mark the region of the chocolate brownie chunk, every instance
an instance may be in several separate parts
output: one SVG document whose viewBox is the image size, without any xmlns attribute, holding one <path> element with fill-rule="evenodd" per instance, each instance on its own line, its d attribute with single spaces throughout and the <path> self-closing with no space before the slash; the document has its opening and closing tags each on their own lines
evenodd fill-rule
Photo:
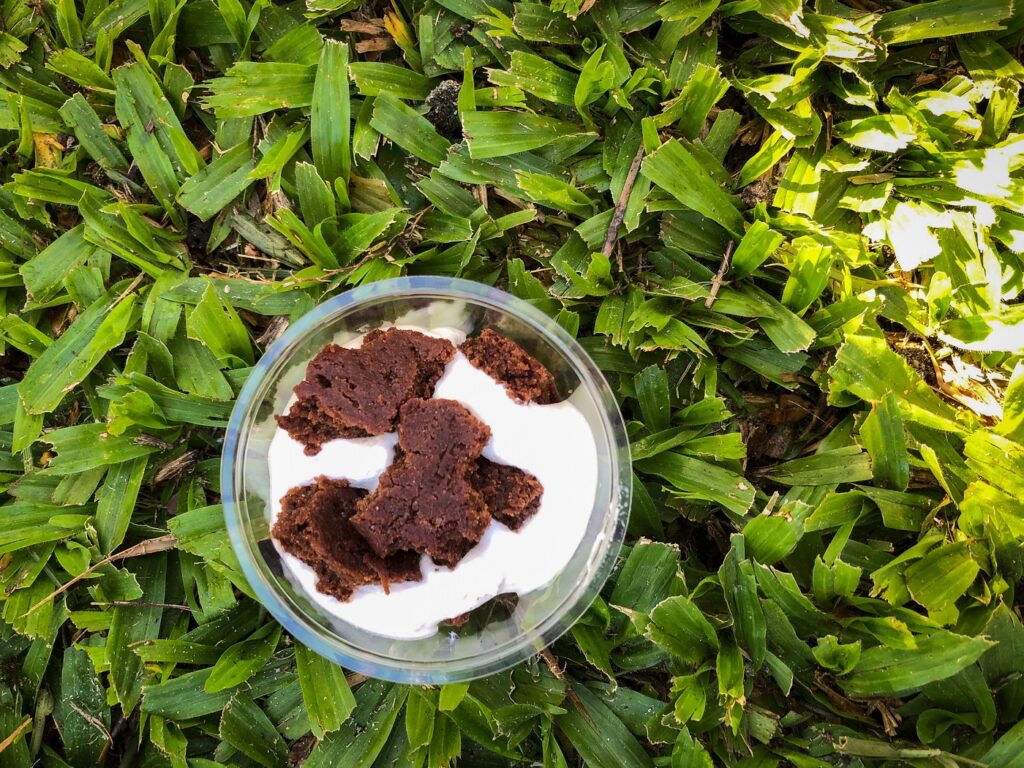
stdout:
<svg viewBox="0 0 1024 768">
<path fill-rule="evenodd" d="M 375 330 L 365 335 L 361 348 L 351 349 L 332 344 L 327 345 L 309 362 L 305 379 L 294 388 L 298 399 L 286 416 L 277 416 L 278 424 L 295 439 L 305 444 L 307 454 L 317 454 L 323 442 L 340 437 L 377 435 L 393 431 L 400 407 L 410 399 L 430 397 L 437 381 L 456 351 L 450 342 L 413 331 L 392 329 Z"/>
<path fill-rule="evenodd" d="M 553 403 L 560 400 L 554 377 L 542 364 L 513 341 L 487 327 L 479 336 L 466 341 L 459 347 L 472 364 L 503 384 L 508 393 L 519 402 Z"/>
<path fill-rule="evenodd" d="M 378 557 L 349 522 L 359 500 L 367 495 L 367 491 L 350 487 L 347 481 L 319 476 L 312 485 L 291 488 L 282 500 L 282 508 L 271 533 L 287 551 L 312 567 L 318 576 L 317 590 L 343 600 L 349 599 L 354 589 L 362 585 L 380 583 L 387 591 L 391 583 L 420 580 L 420 556 L 412 552 L 401 552 L 386 558 Z"/>
<path fill-rule="evenodd" d="M 368 433 L 361 428 L 344 426 L 321 409 L 314 398 L 296 400 L 286 415 L 276 417 L 279 426 L 287 431 L 291 437 L 305 446 L 304 451 L 307 455 L 316 455 L 324 443 L 334 439 L 367 437 Z"/>
<path fill-rule="evenodd" d="M 516 467 L 494 463 L 482 457 L 477 460 L 470 482 L 483 496 L 490 515 L 513 530 L 517 530 L 538 511 L 543 490 L 543 486 L 535 476 Z"/>
<path fill-rule="evenodd" d="M 377 491 L 359 502 L 351 522 L 378 555 L 385 557 L 404 550 L 426 553 L 438 564 L 454 565 L 479 541 L 490 522 L 490 517 L 482 494 L 472 486 L 470 479 L 475 463 L 490 436 L 490 429 L 458 402 L 444 399 L 413 399 L 401 406 L 398 431 L 398 457 L 380 477 Z"/>
</svg>

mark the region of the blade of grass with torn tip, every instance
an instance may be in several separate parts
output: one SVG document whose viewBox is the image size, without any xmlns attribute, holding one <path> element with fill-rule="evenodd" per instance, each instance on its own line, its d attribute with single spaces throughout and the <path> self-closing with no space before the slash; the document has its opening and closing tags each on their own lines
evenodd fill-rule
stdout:
<svg viewBox="0 0 1024 768">
<path fill-rule="evenodd" d="M 704 63 L 699 63 L 680 93 L 655 120 L 659 128 L 669 127 L 674 121 L 679 131 L 689 139 L 696 139 L 701 132 L 711 110 L 721 99 L 729 89 L 729 84 L 717 68 Z"/>
<path fill-rule="evenodd" d="M 803 534 L 803 519 L 811 507 L 797 501 L 801 515 L 795 516 L 792 511 L 796 504 L 788 505 L 783 514 L 762 514 L 750 520 L 744 527 L 742 532 L 750 550 L 751 556 L 756 562 L 771 565 L 781 560 L 793 551 Z"/>
<path fill-rule="evenodd" d="M 775 482 L 786 485 L 801 486 L 837 485 L 846 482 L 860 482 L 872 479 L 872 471 L 869 456 L 858 446 L 847 446 L 788 461 L 770 468 L 766 475 Z"/>
<path fill-rule="evenodd" d="M 132 264 L 151 277 L 156 278 L 168 267 L 182 271 L 186 267 L 184 249 L 180 242 L 173 240 L 173 234 L 157 226 L 126 204 L 113 202 L 92 194 L 85 194 L 78 202 L 80 212 L 86 223 L 85 238 L 104 251 L 111 253 Z"/>
<path fill-rule="evenodd" d="M 178 193 L 178 203 L 204 221 L 213 217 L 250 186 L 254 180 L 249 176 L 256 165 L 253 159 L 251 147 L 244 142 L 227 151 L 185 182 Z"/>
<path fill-rule="evenodd" d="M 408 689 L 403 686 L 391 686 L 365 723 L 356 723 L 352 717 L 344 723 L 339 730 L 327 734 L 311 753 L 305 764 L 307 768 L 370 768 L 383 748 L 394 727 L 408 695 Z M 373 694 L 374 690 L 363 684 L 354 695 L 358 706 L 368 694 Z"/>
<path fill-rule="evenodd" d="M 968 542 L 962 541 L 940 546 L 906 568 L 905 574 L 907 589 L 914 601 L 926 608 L 931 619 L 943 625 L 954 625 L 960 616 L 955 602 L 973 585 L 981 566 L 971 557 L 971 547 Z"/>
<path fill-rule="evenodd" d="M 686 596 L 675 596 L 660 602 L 650 613 L 650 623 L 647 627 L 645 634 L 651 641 L 664 648 L 675 656 L 691 664 L 698 664 L 719 648 L 719 641 L 715 630 L 696 605 Z"/>
<path fill-rule="evenodd" d="M 634 386 L 645 424 L 650 431 L 654 432 L 668 428 L 671 418 L 671 406 L 669 384 L 667 374 L 663 367 L 656 365 L 652 365 L 645 368 L 634 377 Z"/>
<path fill-rule="evenodd" d="M 577 701 L 566 704 L 566 713 L 555 717 L 555 727 L 576 749 L 589 768 L 652 768 L 653 762 L 630 731 L 614 712 L 586 687 L 580 683 L 571 683 Z"/>
<path fill-rule="evenodd" d="M 106 35 L 111 39 L 116 39 L 126 30 L 145 16 L 149 8 L 147 0 L 115 0 L 103 7 L 93 19 L 86 32 L 86 40 L 91 43 L 95 42 L 101 33 Z"/>
<path fill-rule="evenodd" d="M 296 669 L 302 692 L 302 698 L 310 719 L 310 723 L 317 738 L 323 738 L 324 734 L 339 730 L 357 704 L 350 689 L 343 669 L 300 644 L 295 642 Z"/>
<path fill-rule="evenodd" d="M 58 291 L 68 273 L 80 266 L 94 253 L 95 247 L 84 239 L 84 225 L 79 225 L 64 233 L 44 249 L 24 263 L 19 269 L 26 288 L 36 302 L 43 302 Z"/>
<path fill-rule="evenodd" d="M 71 97 L 60 109 L 60 113 L 88 154 L 106 171 L 128 172 L 129 163 L 104 130 L 97 114 L 80 93 Z"/>
<path fill-rule="evenodd" d="M 580 126 L 531 113 L 519 112 L 473 111 L 462 115 L 463 130 L 467 140 L 470 158 L 483 159 L 501 157 L 544 147 L 565 136 L 583 133 Z"/>
<path fill-rule="evenodd" d="M 640 472 L 658 477 L 668 482 L 686 497 L 716 502 L 737 515 L 744 515 L 754 502 L 755 489 L 743 476 L 719 466 L 677 453 L 666 452 L 636 463 Z"/>
<path fill-rule="evenodd" d="M 65 395 L 87 376 L 90 371 L 98 365 L 108 351 L 120 345 L 135 321 L 135 294 L 121 295 L 128 287 L 126 280 L 114 285 L 94 303 L 78 316 L 68 329 L 30 365 L 19 385 L 19 396 L 28 414 L 42 414 L 51 412 L 58 406 Z"/>
<path fill-rule="evenodd" d="M 888 393 L 876 404 L 865 418 L 860 430 L 860 437 L 870 457 L 874 478 L 883 487 L 896 490 L 905 490 L 909 482 L 910 470 L 904 429 L 895 397 L 892 393 Z"/>
<path fill-rule="evenodd" d="M 513 18 L 513 28 L 523 40 L 560 45 L 573 45 L 579 43 L 579 34 L 573 22 L 563 14 L 544 5 L 532 3 L 515 3 L 515 10 Z"/>
<path fill-rule="evenodd" d="M 228 301 L 215 291 L 213 285 L 208 285 L 200 301 L 193 307 L 186 311 L 186 329 L 189 337 L 205 344 L 220 359 L 234 368 L 236 360 L 251 366 L 254 362 L 253 352 L 248 332 L 237 313 Z"/>
<path fill-rule="evenodd" d="M 253 676 L 269 663 L 279 642 L 282 629 L 280 625 L 272 622 L 263 626 L 248 639 L 235 644 L 226 649 L 211 671 L 204 684 L 204 690 L 208 693 L 214 693 L 228 689 L 233 689 Z"/>
<path fill-rule="evenodd" d="M 680 142 L 672 138 L 644 159 L 641 168 L 645 176 L 684 205 L 706 216 L 735 235 L 744 230 L 743 218 L 737 209 L 734 201 Z"/>
<path fill-rule="evenodd" d="M 432 165 L 437 165 L 444 162 L 450 143 L 436 132 L 432 124 L 409 107 L 389 94 L 380 94 L 375 98 L 374 111 L 370 125 L 383 136 L 420 159 Z"/>
<path fill-rule="evenodd" d="M 189 720 L 221 712 L 236 690 L 232 689 L 209 693 L 204 690 L 204 685 L 210 674 L 210 668 L 186 673 L 156 685 L 144 686 L 141 710 L 175 720 Z M 277 657 L 253 676 L 244 687 L 248 695 L 255 699 L 262 698 L 296 682 L 292 659 Z"/>
<path fill-rule="evenodd" d="M 772 204 L 787 212 L 802 214 L 809 217 L 813 216 L 817 207 L 821 182 L 821 168 L 812 154 L 806 151 L 796 151 L 791 157 Z"/>
<path fill-rule="evenodd" d="M 160 606 L 164 601 L 167 579 L 167 553 L 158 553 L 134 561 L 131 566 L 143 591 L 141 605 L 119 606 L 113 609 L 104 652 L 110 671 L 110 685 L 126 715 L 131 715 L 141 696 L 144 669 L 142 660 L 131 650 L 134 643 L 156 638 L 159 634 L 163 612 Z"/>
<path fill-rule="evenodd" d="M 204 163 L 199 151 L 188 138 L 177 115 L 164 95 L 161 85 L 156 79 L 152 70 L 140 63 L 136 63 L 115 69 L 113 78 L 118 91 L 129 110 L 124 114 L 127 119 L 138 119 L 127 124 L 142 130 L 150 125 L 164 152 L 174 165 L 176 172 L 183 175 L 196 172 Z"/>
<path fill-rule="evenodd" d="M 399 99 L 422 101 L 426 99 L 435 84 L 433 80 L 409 69 L 391 64 L 380 62 L 352 62 L 347 67 L 359 93 L 364 96 L 375 96 L 385 93 Z"/>
<path fill-rule="evenodd" d="M 878 402 L 889 393 L 894 394 L 904 417 L 940 431 L 963 432 L 965 428 L 957 421 L 957 411 L 938 396 L 882 338 L 859 335 L 847 335 L 844 343 L 840 348 L 829 374 L 836 384 L 868 402 Z"/>
<path fill-rule="evenodd" d="M 56 52 L 46 63 L 47 68 L 69 78 L 81 86 L 95 90 L 112 92 L 114 88 L 113 80 L 98 64 L 74 50 L 68 48 Z"/>
<path fill-rule="evenodd" d="M 892 45 L 980 32 L 1000 30 L 1005 28 L 1003 23 L 1009 19 L 1015 9 L 1012 0 L 983 0 L 967 5 L 957 0 L 935 0 L 884 13 L 874 27 L 874 34 L 886 44 Z"/>
<path fill-rule="evenodd" d="M 566 106 L 573 106 L 577 75 L 562 68 L 539 56 L 521 51 L 513 51 L 508 71 L 494 70 L 490 72 L 490 80 L 497 85 L 514 86 L 541 99 Z"/>
<path fill-rule="evenodd" d="M 60 692 L 53 718 L 60 724 L 59 734 L 66 754 L 73 764 L 86 765 L 96 765 L 110 743 L 110 710 L 107 706 L 103 687 L 99 681 L 86 651 L 78 648 L 69 648 L 64 651 L 60 680 Z"/>
<path fill-rule="evenodd" d="M 326 40 L 317 67 L 310 114 L 310 129 L 313 159 L 320 176 L 327 184 L 340 190 L 347 190 L 352 160 L 351 145 L 351 118 L 349 98 L 348 47 L 344 44 Z M 347 206 L 347 199 L 341 202 Z"/>
<path fill-rule="evenodd" d="M 785 238 L 783 234 L 773 231 L 764 221 L 754 221 L 744 234 L 733 254 L 730 267 L 729 274 L 734 280 L 739 280 L 749 275 L 774 254 Z"/>
<path fill-rule="evenodd" d="M 732 534 L 731 547 L 718 571 L 718 575 L 729 611 L 734 623 L 733 633 L 738 643 L 748 653 L 755 672 L 760 669 L 765 659 L 767 630 L 765 616 L 759 599 L 756 579 L 751 561 L 746 557 L 745 540 L 742 534 Z"/>
<path fill-rule="evenodd" d="M 223 709 L 218 733 L 224 741 L 252 760 L 268 768 L 275 768 L 285 763 L 288 756 L 288 748 L 272 722 L 261 708 L 247 695 L 239 691 L 232 696 Z"/>
<path fill-rule="evenodd" d="M 222 77 L 208 81 L 207 86 L 210 93 L 204 100 L 205 106 L 214 110 L 219 118 L 224 119 L 252 116 L 283 108 L 307 107 L 312 104 L 316 68 L 307 65 L 272 62 L 240 62 L 234 66 Z"/>
<path fill-rule="evenodd" d="M 280 187 L 280 175 L 284 168 L 306 143 L 309 138 L 309 128 L 304 124 L 283 134 L 272 142 L 268 140 L 262 143 L 259 148 L 262 156 L 256 166 L 248 175 L 252 179 L 271 178 L 274 190 Z"/>
<path fill-rule="evenodd" d="M 52 459 L 46 470 L 50 475 L 67 475 L 86 471 L 97 467 L 125 462 L 154 452 L 161 446 L 141 438 L 139 434 L 127 433 L 113 436 L 107 432 L 107 425 L 103 423 L 88 423 L 59 429 L 46 433 L 45 439 L 59 455 Z"/>
<path fill-rule="evenodd" d="M 104 554 L 108 554 L 114 550 L 122 543 L 132 517 L 148 462 L 146 455 L 138 458 L 113 465 L 109 468 L 103 485 L 97 493 L 97 506 L 95 522 L 101 550 Z"/>
<path fill-rule="evenodd" d="M 946 631 L 938 631 L 928 636 L 918 637 L 916 649 L 908 650 L 877 646 L 864 651 L 859 662 L 848 676 L 839 680 L 839 685 L 849 694 L 860 696 L 903 696 L 914 692 L 928 684 L 951 677 L 980 658 L 996 644 L 983 637 L 969 637 Z"/>
</svg>

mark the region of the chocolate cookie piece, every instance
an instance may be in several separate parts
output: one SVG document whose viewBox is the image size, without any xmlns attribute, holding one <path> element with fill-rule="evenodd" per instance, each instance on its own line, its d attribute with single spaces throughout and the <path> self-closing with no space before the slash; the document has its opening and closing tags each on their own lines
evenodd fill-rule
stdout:
<svg viewBox="0 0 1024 768">
<path fill-rule="evenodd" d="M 398 431 L 398 454 L 395 461 L 380 477 L 377 490 L 357 504 L 357 511 L 350 521 L 378 555 L 384 557 L 403 550 L 412 550 L 428 554 L 438 564 L 454 565 L 479 541 L 490 522 L 490 517 L 482 494 L 471 485 L 470 478 L 477 458 L 490 437 L 490 429 L 458 402 L 444 399 L 413 399 L 401 406 Z"/>
<path fill-rule="evenodd" d="M 349 599 L 354 589 L 362 585 L 380 583 L 387 591 L 390 584 L 403 581 L 417 581 L 421 578 L 420 556 L 412 552 L 401 552 L 386 558 L 378 557 L 349 522 L 359 500 L 367 495 L 367 491 L 351 487 L 347 481 L 319 476 L 312 485 L 293 487 L 282 500 L 282 509 L 271 533 L 287 551 L 312 567 L 318 576 L 317 590 L 343 600 Z"/>
<path fill-rule="evenodd" d="M 487 327 L 478 337 L 468 339 L 459 348 L 473 365 L 504 385 L 508 393 L 519 402 L 534 402 L 545 405 L 560 400 L 554 378 L 550 371 L 513 341 Z"/>
<path fill-rule="evenodd" d="M 277 416 L 278 424 L 295 439 L 305 444 L 307 454 L 317 454 L 324 442 L 339 437 L 353 437 L 383 434 L 394 430 L 399 408 L 410 399 L 429 397 L 456 349 L 450 342 L 413 331 L 393 328 L 366 333 L 361 348 L 351 349 L 332 344 L 327 345 L 309 362 L 305 379 L 294 388 L 298 399 L 286 416 Z"/>
<path fill-rule="evenodd" d="M 517 530 L 539 510 L 543 487 L 535 476 L 516 467 L 495 463 L 481 457 L 477 461 L 470 479 L 471 485 L 483 495 L 485 503 L 491 516 L 513 530 Z"/>
</svg>

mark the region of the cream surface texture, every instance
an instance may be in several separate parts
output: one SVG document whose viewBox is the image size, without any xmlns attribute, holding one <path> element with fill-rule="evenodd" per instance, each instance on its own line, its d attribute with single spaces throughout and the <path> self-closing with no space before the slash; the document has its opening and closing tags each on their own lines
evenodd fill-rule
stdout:
<svg viewBox="0 0 1024 768">
<path fill-rule="evenodd" d="M 436 634 L 439 623 L 468 612 L 502 593 L 526 594 L 551 582 L 568 563 L 586 533 L 598 482 L 597 446 L 589 422 L 571 400 L 545 405 L 515 402 L 500 383 L 472 365 L 459 351 L 436 385 L 434 397 L 459 401 L 490 428 L 492 435 L 482 454 L 494 462 L 515 466 L 536 476 L 544 488 L 538 512 L 516 532 L 493 520 L 479 543 L 453 568 L 438 566 L 425 554 L 421 561 L 422 581 L 391 584 L 389 594 L 379 585 L 360 586 L 346 603 L 317 591 L 315 571 L 274 542 L 292 579 L 323 611 L 363 630 L 396 639 L 418 639 Z M 291 487 L 311 484 L 318 475 L 347 480 L 354 486 L 374 490 L 380 476 L 393 459 L 397 438 L 394 433 L 361 439 L 338 439 L 325 443 L 317 456 L 305 456 L 303 446 L 279 428 L 271 441 L 269 457 L 272 524 L 281 511 L 281 499 Z M 466 338 L 460 330 L 444 328 L 429 330 L 401 325 L 458 344 Z M 357 348 L 361 338 L 345 345 Z"/>
</svg>

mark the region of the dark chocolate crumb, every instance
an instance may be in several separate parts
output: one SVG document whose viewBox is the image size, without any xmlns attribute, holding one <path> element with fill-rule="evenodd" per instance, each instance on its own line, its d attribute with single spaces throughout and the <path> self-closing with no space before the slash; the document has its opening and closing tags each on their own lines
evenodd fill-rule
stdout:
<svg viewBox="0 0 1024 768">
<path fill-rule="evenodd" d="M 558 401 L 559 397 L 555 381 L 550 371 L 513 341 L 487 327 L 478 337 L 467 340 L 459 347 L 473 365 L 504 385 L 509 394 L 518 401 L 546 404 Z"/>
</svg>

